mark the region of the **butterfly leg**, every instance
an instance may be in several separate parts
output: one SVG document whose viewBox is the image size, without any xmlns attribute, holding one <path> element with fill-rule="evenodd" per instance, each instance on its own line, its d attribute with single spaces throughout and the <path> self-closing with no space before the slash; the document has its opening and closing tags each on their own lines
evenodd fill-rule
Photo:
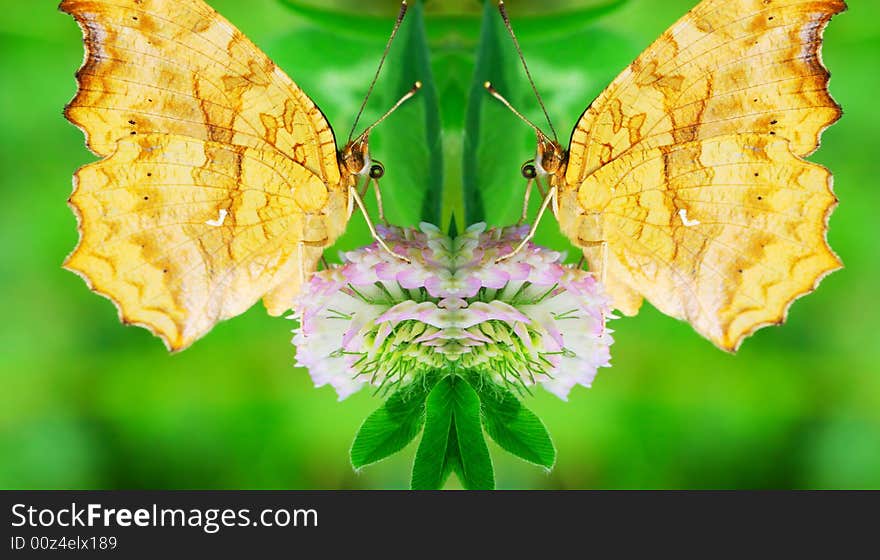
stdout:
<svg viewBox="0 0 880 560">
<path fill-rule="evenodd" d="M 599 279 L 602 284 L 604 284 L 606 280 L 606 276 L 608 253 L 608 242 L 603 240 L 597 241 L 589 241 L 579 240 L 579 243 L 584 250 L 588 247 L 600 247 L 600 262 Z M 582 256 L 578 266 L 578 269 L 586 258 L 585 252 Z M 590 272 L 596 273 L 595 269 Z"/>
<path fill-rule="evenodd" d="M 544 199 L 534 222 L 529 232 L 513 251 L 496 259 L 496 263 L 507 259 L 517 254 L 534 236 L 543 215 L 552 201 L 557 197 L 557 186 L 552 186 Z"/>
<path fill-rule="evenodd" d="M 529 178 L 527 182 L 524 195 L 522 211 L 521 216 L 518 222 L 519 225 L 523 224 L 527 218 L 529 201 L 534 179 Z"/>
<path fill-rule="evenodd" d="M 390 254 L 408 263 L 411 262 L 408 258 L 392 250 L 381 237 L 376 230 L 360 195 L 355 187 L 350 187 L 349 190 L 350 195 L 360 210 L 373 237 L 380 246 Z"/>
<path fill-rule="evenodd" d="M 384 210 L 379 182 L 377 179 L 370 179 L 372 184 L 375 196 L 377 202 L 379 219 L 386 225 L 389 225 L 384 213 Z"/>
<path fill-rule="evenodd" d="M 347 189 L 347 201 L 346 205 L 347 211 L 346 210 L 347 219 L 351 220 L 350 219 L 353 213 L 354 209 L 354 201 L 353 192 L 356 191 L 352 188 Z"/>
</svg>

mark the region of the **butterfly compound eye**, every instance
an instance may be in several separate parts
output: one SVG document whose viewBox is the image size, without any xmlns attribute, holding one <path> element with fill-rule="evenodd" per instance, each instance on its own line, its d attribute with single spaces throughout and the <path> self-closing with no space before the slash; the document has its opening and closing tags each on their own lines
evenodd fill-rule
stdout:
<svg viewBox="0 0 880 560">
<path fill-rule="evenodd" d="M 534 179 L 537 175 L 536 168 L 534 164 L 529 162 L 524 164 L 521 168 L 521 173 L 524 178 L 529 179 Z"/>
<path fill-rule="evenodd" d="M 373 163 L 370 168 L 369 175 L 373 179 L 378 179 L 384 176 L 385 172 L 383 165 L 380 163 Z"/>
</svg>

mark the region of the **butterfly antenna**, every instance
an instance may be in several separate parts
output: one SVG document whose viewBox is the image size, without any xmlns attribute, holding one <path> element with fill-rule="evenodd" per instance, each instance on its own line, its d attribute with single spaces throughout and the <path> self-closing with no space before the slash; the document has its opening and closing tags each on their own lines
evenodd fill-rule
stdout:
<svg viewBox="0 0 880 560">
<path fill-rule="evenodd" d="M 503 0 L 499 0 L 498 5 L 498 9 L 507 30 L 510 35 L 527 77 L 530 84 L 547 121 L 554 138 L 558 142 L 558 137 L 547 110 L 540 95 L 533 79 L 518 41 L 513 29 Z M 499 96 L 495 96 L 503 101 L 505 101 Z M 513 110 L 508 103 L 504 102 Z M 525 119 L 520 115 L 521 118 Z"/>
<path fill-rule="evenodd" d="M 546 135 L 534 124 L 526 117 L 513 107 L 510 102 L 497 91 L 489 81 L 484 83 L 484 87 L 488 92 L 491 95 L 503 104 L 520 119 L 530 127 L 540 136 L 546 138 Z"/>
<path fill-rule="evenodd" d="M 377 120 L 365 129 L 365 131 L 359 135 L 359 138 L 367 137 L 374 128 L 382 122 L 404 103 L 411 98 L 422 88 L 422 81 L 416 81 L 413 85 L 411 89 L 404 94 L 390 109 Z"/>
<path fill-rule="evenodd" d="M 366 106 L 368 100 L 373 90 L 396 35 L 403 21 L 408 8 L 407 1 L 403 0 L 396 20 L 371 83 L 360 107 L 351 129 L 348 139 L 350 141 L 353 137 L 360 118 Z"/>
</svg>

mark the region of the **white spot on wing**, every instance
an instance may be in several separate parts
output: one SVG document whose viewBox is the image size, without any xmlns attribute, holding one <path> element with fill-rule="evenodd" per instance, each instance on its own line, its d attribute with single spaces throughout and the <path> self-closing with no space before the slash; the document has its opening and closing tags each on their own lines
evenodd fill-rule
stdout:
<svg viewBox="0 0 880 560">
<path fill-rule="evenodd" d="M 219 215 L 218 219 L 214 220 L 209 220 L 205 222 L 207 225 L 217 227 L 222 226 L 228 213 L 226 209 L 219 209 Z"/>
<path fill-rule="evenodd" d="M 812 55 L 812 51 L 816 49 L 814 42 L 818 37 L 822 20 L 825 14 L 818 12 L 810 15 L 810 21 L 802 27 L 799 33 L 799 37 L 801 41 L 801 47 L 800 58 L 804 59 L 808 58 Z"/>
<path fill-rule="evenodd" d="M 107 37 L 105 29 L 100 24 L 96 15 L 92 13 L 85 12 L 80 15 L 84 20 L 83 24 L 89 32 L 91 40 L 89 44 L 89 49 L 86 49 L 86 58 L 88 58 L 88 52 L 90 48 L 93 52 L 93 55 L 97 58 L 106 58 L 106 52 L 104 49 Z"/>
<path fill-rule="evenodd" d="M 687 209 L 681 208 L 678 213 L 684 226 L 689 227 L 695 226 L 701 223 L 697 220 L 692 220 L 688 219 L 687 214 Z"/>
</svg>

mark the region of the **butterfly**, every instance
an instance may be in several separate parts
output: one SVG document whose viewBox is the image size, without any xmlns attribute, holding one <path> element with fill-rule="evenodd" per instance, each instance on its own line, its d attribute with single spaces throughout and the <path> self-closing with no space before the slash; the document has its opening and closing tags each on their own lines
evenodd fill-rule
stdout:
<svg viewBox="0 0 880 560">
<path fill-rule="evenodd" d="M 684 320 L 721 349 L 735 352 L 744 338 L 763 326 L 782 323 L 793 300 L 814 290 L 823 277 L 843 266 L 826 241 L 828 218 L 837 203 L 829 170 L 803 159 L 818 148 L 821 132 L 841 117 L 841 109 L 828 93 L 829 74 L 821 60 L 822 33 L 831 17 L 847 8 L 843 0 L 703 0 L 657 39 L 588 106 L 574 127 L 567 149 L 526 120 L 537 133 L 536 157 L 522 168 L 530 187 L 534 179 L 545 196 L 535 226 L 549 205 L 563 233 L 582 251 L 591 269 L 602 278 L 615 307 L 625 315 L 636 315 L 644 298 L 663 313 Z M 502 2 L 498 5 L 518 52 L 523 57 Z M 488 90 L 510 108 L 510 104 L 487 83 Z"/>
<path fill-rule="evenodd" d="M 391 251 L 375 233 L 358 189 L 383 174 L 381 164 L 371 161 L 367 136 L 378 121 L 340 149 L 327 119 L 311 99 L 241 32 L 201 0 L 63 0 L 59 9 L 73 16 L 84 33 L 85 61 L 77 74 L 78 90 L 63 115 L 84 131 L 89 149 L 103 159 L 78 169 L 69 203 L 78 219 L 79 243 L 63 265 L 83 277 L 91 289 L 114 302 L 124 323 L 144 326 L 162 339 L 169 350 L 181 350 L 209 331 L 217 322 L 240 314 L 262 298 L 270 315 L 285 312 L 322 255 L 344 230 L 356 203 L 379 243 Z M 407 8 L 404 1 L 386 49 L 386 55 Z M 385 116 L 414 94 L 421 84 L 417 83 Z"/>
</svg>

